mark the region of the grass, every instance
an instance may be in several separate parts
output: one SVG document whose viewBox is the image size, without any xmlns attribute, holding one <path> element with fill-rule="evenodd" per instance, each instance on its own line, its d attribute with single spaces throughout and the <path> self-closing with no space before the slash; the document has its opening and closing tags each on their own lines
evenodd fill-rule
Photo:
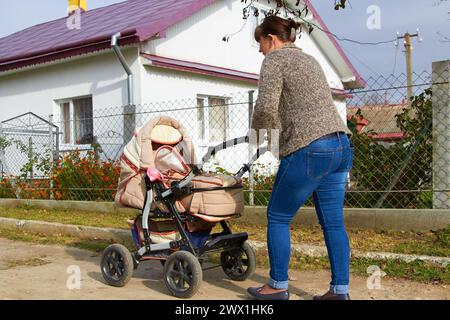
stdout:
<svg viewBox="0 0 450 320">
<path fill-rule="evenodd" d="M 126 220 L 131 218 L 129 214 L 116 212 L 112 213 L 108 213 L 92 211 L 56 210 L 58 209 L 43 209 L 30 206 L 22 206 L 15 208 L 8 208 L 0 207 L 0 217 L 11 218 L 25 220 L 35 220 L 51 222 L 56 222 L 64 224 L 69 224 L 89 226 L 100 227 L 107 227 L 127 229 L 127 225 Z"/>
<path fill-rule="evenodd" d="M 363 251 L 388 252 L 408 254 L 430 255 L 433 256 L 450 257 L 450 225 L 445 229 L 434 231 L 421 232 L 401 231 L 383 231 L 356 229 L 348 229 L 347 231 L 351 248 Z M 318 227 L 307 227 L 300 225 L 292 225 L 290 229 L 292 243 L 325 246 L 322 230 Z M 266 241 L 266 225 L 243 225 L 236 220 L 229 223 L 231 229 L 235 232 L 249 232 L 249 239 L 260 241 Z"/>
<path fill-rule="evenodd" d="M 370 266 L 378 266 L 380 270 L 386 273 L 386 277 L 391 278 L 400 278 L 427 283 L 435 283 L 450 284 L 450 266 L 444 268 L 439 265 L 427 263 L 416 260 L 409 263 L 402 261 L 390 259 L 391 260 L 380 260 L 361 258 L 352 258 L 350 262 L 350 272 L 355 275 L 363 276 L 367 276 L 372 273 L 367 271 Z M 297 255 L 293 257 L 291 264 L 291 268 L 303 270 L 309 270 L 313 271 L 323 269 L 330 269 L 328 258 L 322 257 L 316 258 L 305 256 Z"/>
<path fill-rule="evenodd" d="M 436 231 L 418 232 L 390 231 L 382 231 L 355 229 L 347 229 L 351 248 L 363 251 L 392 252 L 397 253 L 426 255 L 446 257 L 450 257 L 450 225 L 445 229 Z M 0 208 L 0 217 L 12 218 L 26 220 L 37 220 L 87 226 L 120 228 L 127 229 L 126 219 L 134 218 L 126 213 L 105 213 L 90 211 L 56 210 L 42 209 L 26 206 L 15 208 Z M 307 227 L 300 225 L 292 225 L 291 230 L 292 243 L 324 246 L 323 234 L 320 227 Z M 228 222 L 233 232 L 248 232 L 250 240 L 266 241 L 266 225 L 258 225 L 242 224 L 239 219 Z"/>
<path fill-rule="evenodd" d="M 369 266 L 376 265 L 384 272 L 388 278 L 400 278 L 427 283 L 450 284 L 450 264 L 446 268 L 436 265 L 420 261 L 407 262 L 395 260 L 379 260 L 360 258 L 352 258 L 351 263 L 350 270 L 352 274 L 362 276 L 368 276 L 367 269 Z M 71 236 L 64 236 L 62 235 L 52 236 L 36 233 L 32 233 L 19 230 L 0 229 L 0 237 L 16 241 L 30 242 L 48 245 L 61 245 L 85 249 L 100 254 L 106 247 L 115 242 L 111 241 L 95 239 L 81 239 Z M 291 259 L 290 268 L 302 271 L 311 271 L 316 272 L 322 270 L 329 270 L 329 260 L 325 257 L 310 257 L 297 254 L 292 254 Z M 5 267 L 10 268 L 16 266 L 35 266 L 42 265 L 46 263 L 45 259 L 38 258 L 31 261 L 25 260 L 9 261 Z M 269 263 L 268 256 L 266 250 L 262 249 L 257 251 L 257 263 L 258 267 L 269 268 Z M 219 254 L 214 254 L 210 256 L 209 262 L 219 263 Z M 134 246 L 131 240 L 121 243 L 131 250 L 134 250 Z"/>
<path fill-rule="evenodd" d="M 69 246 L 87 250 L 92 251 L 96 253 L 101 253 L 109 244 L 118 243 L 114 241 L 110 241 L 99 239 L 82 239 L 75 237 L 71 236 L 59 235 L 48 235 L 37 233 L 33 233 L 20 230 L 0 229 L 0 237 L 15 241 L 31 242 L 46 245 L 58 245 Z M 130 238 L 130 241 L 126 242 L 121 243 L 130 249 L 134 249 L 134 246 Z"/>
<path fill-rule="evenodd" d="M 392 279 L 400 278 L 424 283 L 441 284 L 450 284 L 450 265 L 443 267 L 439 265 L 416 260 L 408 263 L 404 261 L 390 259 L 388 260 L 379 260 L 363 258 L 351 258 L 350 265 L 350 270 L 351 274 L 364 277 L 368 277 L 372 272 L 368 272 L 369 266 L 378 266 L 379 269 L 386 274 L 384 277 Z M 311 257 L 294 253 L 291 257 L 289 268 L 301 271 L 308 271 L 317 272 L 323 270 L 330 270 L 330 265 L 327 257 Z M 257 267 L 269 268 L 269 261 L 266 249 L 261 249 L 257 251 Z M 215 263 L 219 263 L 219 256 L 216 254 L 211 256 L 209 261 Z"/>
<path fill-rule="evenodd" d="M 427 262 L 416 260 L 410 262 L 388 259 L 390 260 L 377 260 L 371 259 L 360 258 L 356 259 L 351 259 L 350 271 L 354 274 L 364 276 L 368 275 L 367 271 L 369 266 L 374 265 L 378 266 L 384 273 L 385 271 L 387 277 L 396 278 L 402 278 L 426 283 L 441 284 L 450 284 L 450 265 L 443 267 L 439 265 Z"/>
</svg>

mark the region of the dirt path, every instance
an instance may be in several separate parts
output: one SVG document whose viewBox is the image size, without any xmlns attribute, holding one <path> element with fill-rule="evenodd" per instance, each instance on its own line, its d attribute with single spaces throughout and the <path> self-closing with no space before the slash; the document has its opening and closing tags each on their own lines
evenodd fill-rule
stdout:
<svg viewBox="0 0 450 320">
<path fill-rule="evenodd" d="M 99 267 L 100 256 L 89 251 L 61 246 L 43 245 L 12 241 L 0 238 L 0 299 L 143 299 L 147 300 L 176 299 L 169 295 L 162 280 L 162 268 L 159 262 L 146 262 L 141 264 L 126 287 L 118 288 L 110 287 L 104 283 Z M 367 289 L 365 277 L 351 276 L 351 299 L 450 299 L 450 291 L 447 286 L 426 284 L 403 280 L 381 279 L 382 290 L 371 290 Z M 232 300 L 247 299 L 246 287 L 255 286 L 267 281 L 268 269 L 259 269 L 251 278 L 243 282 L 233 282 L 226 277 L 220 268 L 211 270 L 205 271 L 201 288 L 194 298 L 199 300 L 220 299 Z M 306 272 L 292 271 L 291 276 L 295 279 L 290 282 L 291 300 L 311 299 L 313 294 L 320 294 L 326 291 L 330 276 L 328 272 Z M 79 266 L 81 273 L 81 288 L 71 290 L 67 288 L 67 281 L 71 274 L 67 272 L 69 266 Z"/>
</svg>

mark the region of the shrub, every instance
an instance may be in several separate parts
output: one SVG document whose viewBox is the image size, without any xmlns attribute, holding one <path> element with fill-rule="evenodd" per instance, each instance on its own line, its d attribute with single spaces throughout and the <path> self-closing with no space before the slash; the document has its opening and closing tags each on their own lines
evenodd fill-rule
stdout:
<svg viewBox="0 0 450 320">
<path fill-rule="evenodd" d="M 94 151 L 88 151 L 86 156 L 81 156 L 79 151 L 75 151 L 66 156 L 61 160 L 56 161 L 52 179 L 53 185 L 54 198 L 58 200 L 84 200 L 107 201 L 113 201 L 116 192 L 120 171 L 119 162 L 108 159 L 107 161 L 98 160 Z"/>
</svg>

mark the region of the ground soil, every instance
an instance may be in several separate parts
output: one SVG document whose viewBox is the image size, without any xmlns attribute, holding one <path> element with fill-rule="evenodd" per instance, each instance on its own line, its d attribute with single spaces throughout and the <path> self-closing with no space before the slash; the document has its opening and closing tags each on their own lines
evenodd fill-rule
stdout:
<svg viewBox="0 0 450 320">
<path fill-rule="evenodd" d="M 118 288 L 107 285 L 103 279 L 99 266 L 100 260 L 100 255 L 87 250 L 55 245 L 42 245 L 24 242 L 13 241 L 0 238 L 0 299 L 133 299 L 156 300 L 176 299 L 170 295 L 163 282 L 163 269 L 158 261 L 148 261 L 141 264 L 125 287 Z M 448 300 L 450 296 L 450 291 L 446 285 L 438 284 L 428 284 L 398 279 L 381 279 L 381 289 L 368 290 L 367 285 L 367 277 L 351 276 L 350 294 L 352 299 L 431 299 Z M 226 277 L 220 268 L 204 271 L 202 284 L 199 292 L 191 299 L 204 300 L 216 299 L 233 300 L 249 299 L 246 291 L 247 287 L 259 285 L 267 281 L 268 273 L 267 269 L 258 268 L 252 277 L 242 282 L 235 282 Z M 310 300 L 313 295 L 324 293 L 330 280 L 330 274 L 326 271 L 315 272 L 295 270 L 291 272 L 290 291 L 292 300 Z M 67 281 L 71 274 L 67 273 L 69 267 L 74 265 L 79 266 L 81 273 L 81 289 L 67 289 Z"/>
</svg>

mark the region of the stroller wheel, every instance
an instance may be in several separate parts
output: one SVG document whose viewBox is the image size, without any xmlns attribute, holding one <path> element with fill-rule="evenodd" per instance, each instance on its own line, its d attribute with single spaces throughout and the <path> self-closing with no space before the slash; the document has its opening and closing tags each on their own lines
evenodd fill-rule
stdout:
<svg viewBox="0 0 450 320">
<path fill-rule="evenodd" d="M 118 244 L 114 244 L 107 247 L 103 252 L 101 260 L 101 268 L 102 274 L 105 280 L 108 284 L 112 286 L 121 287 L 125 285 L 130 279 L 133 273 L 134 267 L 133 258 L 129 250 L 125 246 Z"/>
<path fill-rule="evenodd" d="M 223 251 L 221 254 L 221 265 L 223 270 L 228 277 L 233 280 L 238 281 L 244 281 L 254 273 L 256 266 L 256 256 L 254 250 L 248 243 L 244 243 L 241 248 L 228 251 Z"/>
<path fill-rule="evenodd" d="M 164 279 L 167 289 L 175 296 L 181 298 L 188 298 L 193 296 L 199 289 L 202 279 L 202 268 L 197 258 L 191 253 L 187 251 L 177 251 L 169 256 L 164 265 Z"/>
</svg>

